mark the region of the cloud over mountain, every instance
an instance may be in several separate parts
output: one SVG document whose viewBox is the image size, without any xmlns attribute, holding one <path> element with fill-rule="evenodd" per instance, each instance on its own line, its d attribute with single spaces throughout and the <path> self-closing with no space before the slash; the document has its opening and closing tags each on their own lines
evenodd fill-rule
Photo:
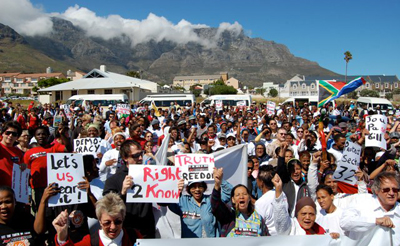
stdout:
<svg viewBox="0 0 400 246">
<path fill-rule="evenodd" d="M 98 16 L 95 12 L 87 8 L 76 5 L 69 7 L 64 13 L 46 13 L 40 8 L 33 6 L 29 0 L 2 0 L 2 8 L 0 8 L 0 22 L 10 26 L 22 34 L 27 36 L 44 35 L 51 33 L 53 27 L 51 19 L 52 16 L 62 18 L 70 21 L 76 26 L 82 28 L 88 37 L 96 37 L 108 40 L 125 36 L 130 38 L 133 46 L 141 43 L 145 43 L 152 40 L 159 42 L 163 40 L 170 41 L 180 44 L 186 44 L 190 42 L 195 42 L 200 44 L 207 48 L 212 48 L 216 46 L 216 42 L 225 30 L 229 31 L 233 34 L 239 35 L 243 29 L 241 25 L 236 22 L 232 24 L 224 22 L 220 24 L 215 35 L 212 39 L 203 39 L 194 31 L 199 28 L 206 28 L 209 26 L 202 24 L 193 24 L 183 19 L 179 23 L 175 24 L 163 17 L 150 13 L 145 20 L 128 19 L 124 18 L 119 15 Z"/>
</svg>

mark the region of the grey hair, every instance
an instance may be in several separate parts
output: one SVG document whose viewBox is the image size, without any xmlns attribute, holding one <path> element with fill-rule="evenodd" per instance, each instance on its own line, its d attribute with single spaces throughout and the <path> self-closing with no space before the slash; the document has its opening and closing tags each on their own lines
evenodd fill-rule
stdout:
<svg viewBox="0 0 400 246">
<path fill-rule="evenodd" d="M 398 189 L 400 186 L 400 177 L 396 173 L 390 172 L 381 172 L 374 178 L 374 182 L 372 186 L 371 187 L 372 192 L 375 194 L 381 189 L 381 184 L 384 180 L 389 179 L 395 180 L 397 183 Z"/>
<path fill-rule="evenodd" d="M 100 220 L 103 213 L 107 213 L 109 216 L 114 217 L 121 215 L 123 220 L 124 220 L 126 213 L 126 207 L 123 201 L 118 194 L 114 193 L 109 193 L 106 195 L 101 199 L 96 202 L 96 216 L 98 220 Z"/>
</svg>

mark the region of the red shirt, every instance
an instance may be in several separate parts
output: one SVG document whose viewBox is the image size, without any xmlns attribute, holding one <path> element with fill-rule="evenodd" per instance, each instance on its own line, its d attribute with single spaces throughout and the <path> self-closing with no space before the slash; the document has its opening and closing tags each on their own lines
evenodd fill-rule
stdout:
<svg viewBox="0 0 400 246">
<path fill-rule="evenodd" d="M 31 115 L 29 117 L 29 129 L 36 129 L 39 125 L 38 118 L 37 116 L 35 117 Z"/>
<path fill-rule="evenodd" d="M 23 153 L 19 148 L 15 147 L 7 147 L 1 143 L 0 144 L 0 185 L 6 185 L 10 187 L 11 187 L 12 182 L 12 178 L 13 164 L 18 164 L 22 163 L 24 154 Z"/>
<path fill-rule="evenodd" d="M 23 115 L 20 115 L 18 116 L 16 121 L 20 124 L 22 129 L 25 130 L 27 129 L 27 126 L 26 121 Z"/>
<path fill-rule="evenodd" d="M 27 164 L 31 171 L 31 179 L 30 183 L 32 188 L 45 188 L 47 185 L 47 153 L 61 153 L 65 151 L 65 146 L 57 142 L 53 145 L 49 145 L 51 146 L 47 148 L 40 147 L 42 146 L 36 147 L 31 149 L 26 152 L 24 158 L 24 162 Z"/>
</svg>

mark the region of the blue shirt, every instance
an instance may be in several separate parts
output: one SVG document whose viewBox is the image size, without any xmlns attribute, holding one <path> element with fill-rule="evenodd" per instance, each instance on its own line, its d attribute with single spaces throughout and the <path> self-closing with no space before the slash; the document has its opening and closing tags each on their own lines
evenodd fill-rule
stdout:
<svg viewBox="0 0 400 246">
<path fill-rule="evenodd" d="M 173 212 L 177 213 L 181 216 L 182 238 L 192 238 L 215 237 L 219 236 L 218 226 L 217 221 L 211 210 L 211 199 L 210 195 L 203 195 L 203 198 L 199 206 L 195 200 L 191 195 L 181 195 L 179 200 L 179 204 L 170 204 L 169 207 Z M 222 195 L 222 199 L 226 202 L 230 202 L 230 194 L 232 189 L 232 185 L 226 181 L 223 181 L 221 185 Z"/>
</svg>

